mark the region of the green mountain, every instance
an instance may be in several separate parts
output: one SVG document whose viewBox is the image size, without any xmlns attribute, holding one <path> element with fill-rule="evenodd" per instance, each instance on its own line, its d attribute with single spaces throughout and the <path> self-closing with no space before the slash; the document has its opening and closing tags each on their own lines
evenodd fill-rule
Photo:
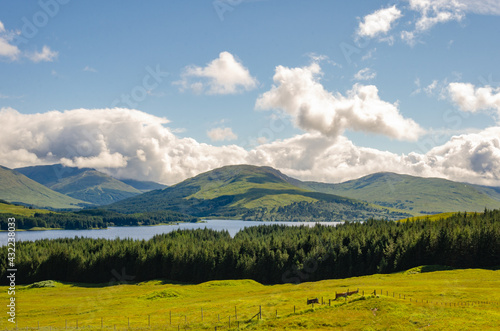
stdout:
<svg viewBox="0 0 500 331">
<path fill-rule="evenodd" d="M 33 206 L 42 208 L 61 209 L 77 209 L 89 204 L 82 201 L 54 191 L 37 182 L 14 170 L 1 166 L 0 167 L 0 199 L 10 202 Z"/>
<path fill-rule="evenodd" d="M 37 166 L 15 169 L 19 172 L 53 190 L 77 199 L 99 205 L 107 204 L 137 195 L 143 192 L 139 190 L 95 169 L 67 167 L 59 164 L 54 165 Z"/>
<path fill-rule="evenodd" d="M 132 179 L 120 179 L 120 181 L 128 185 L 133 187 L 138 190 L 144 193 L 150 191 L 154 190 L 163 189 L 167 187 L 167 185 L 165 185 L 158 183 L 150 181 L 140 181 Z"/>
<path fill-rule="evenodd" d="M 402 213 L 392 209 L 376 206 L 360 201 L 331 194 L 314 191 L 298 187 L 290 183 L 291 178 L 270 167 L 260 167 L 245 165 L 227 166 L 204 173 L 162 190 L 156 190 L 111 204 L 107 208 L 111 210 L 126 213 L 155 211 L 168 209 L 200 217 L 210 217 L 254 219 L 263 220 L 311 221 L 354 220 L 366 219 L 372 217 L 381 217 L 395 219 L 409 216 L 409 214 Z"/>
<path fill-rule="evenodd" d="M 500 209 L 500 189 L 450 181 L 438 178 L 425 178 L 389 173 L 377 173 L 357 179 L 337 184 L 328 184 L 324 183 L 291 181 L 296 185 L 302 188 L 320 192 L 339 195 L 369 202 L 375 204 L 407 211 L 415 215 L 432 214 L 454 211 L 483 211 L 485 207 L 489 209 Z"/>
</svg>

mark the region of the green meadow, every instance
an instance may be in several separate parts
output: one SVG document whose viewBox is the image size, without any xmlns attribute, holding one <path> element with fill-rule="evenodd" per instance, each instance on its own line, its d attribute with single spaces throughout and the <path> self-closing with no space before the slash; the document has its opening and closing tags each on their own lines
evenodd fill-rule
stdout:
<svg viewBox="0 0 500 331">
<path fill-rule="evenodd" d="M 92 330 L 96 329 L 119 330 L 133 329 L 170 330 L 312 330 L 415 330 L 423 329 L 436 330 L 498 330 L 500 317 L 500 270 L 468 269 L 447 270 L 437 266 L 425 266 L 394 274 L 379 274 L 368 276 L 294 284 L 274 285 L 266 286 L 250 280 L 211 281 L 195 285 L 169 282 L 162 280 L 134 283 L 124 270 L 110 273 L 110 282 L 105 284 L 80 284 L 46 281 L 16 288 L 17 329 L 41 329 L 46 330 L 79 329 Z M 356 290 L 360 292 L 349 297 L 335 300 L 335 293 Z M 16 328 L 4 316 L 1 320 L 0 328 L 12 330 Z M 6 303 L 8 299 L 7 287 L 0 287 L 0 301 Z M 318 297 L 319 304 L 307 305 L 306 300 Z M 129 284 L 117 284 L 118 278 L 128 280 Z"/>
</svg>

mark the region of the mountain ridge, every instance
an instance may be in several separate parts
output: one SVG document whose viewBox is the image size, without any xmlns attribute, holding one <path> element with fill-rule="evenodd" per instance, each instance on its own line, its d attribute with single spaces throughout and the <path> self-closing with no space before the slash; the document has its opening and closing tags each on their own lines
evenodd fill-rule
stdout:
<svg viewBox="0 0 500 331">
<path fill-rule="evenodd" d="M 73 198 L 89 202 L 98 205 L 104 205 L 143 193 L 143 191 L 138 189 L 104 173 L 91 168 L 85 168 L 67 167 L 60 164 L 49 165 L 25 167 L 16 169 L 17 171 L 55 191 L 64 194 Z"/>
<path fill-rule="evenodd" d="M 12 169 L 6 167 L 0 166 L 0 198 L 11 203 L 17 203 L 41 208 L 60 209 L 79 209 L 90 204 L 73 198 L 52 190 L 41 184 Z"/>
<path fill-rule="evenodd" d="M 384 206 L 425 214 L 432 214 L 453 211 L 481 211 L 485 208 L 492 209 L 500 208 L 500 188 L 489 187 L 466 183 L 462 183 L 435 177 L 421 177 L 404 174 L 400 174 L 389 172 L 378 172 L 355 179 L 335 184 L 323 183 L 311 181 L 301 182 L 300 187 L 327 193 L 336 194 L 362 200 Z"/>
<path fill-rule="evenodd" d="M 383 217 L 392 216 L 396 218 L 393 210 L 373 205 L 353 199 L 331 194 L 303 189 L 289 183 L 292 179 L 276 169 L 269 167 L 260 167 L 248 165 L 233 165 L 215 169 L 187 179 L 177 184 L 164 189 L 150 192 L 114 203 L 106 207 L 112 210 L 122 212 L 140 212 L 170 209 L 200 217 L 212 217 L 282 220 L 284 214 L 288 214 L 287 219 L 295 220 L 292 214 L 295 209 L 305 207 L 326 220 L 341 220 L 343 214 L 348 214 L 353 218 L 357 220 L 373 217 Z M 312 218 L 312 214 L 301 216 L 301 220 Z M 402 216 L 400 212 L 397 217 Z"/>
</svg>

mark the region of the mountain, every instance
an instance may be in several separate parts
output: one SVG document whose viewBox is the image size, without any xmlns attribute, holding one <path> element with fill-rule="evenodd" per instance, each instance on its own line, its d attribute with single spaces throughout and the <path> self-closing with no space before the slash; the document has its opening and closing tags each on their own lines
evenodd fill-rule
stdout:
<svg viewBox="0 0 500 331">
<path fill-rule="evenodd" d="M 140 194 L 143 192 L 135 188 L 106 174 L 90 168 L 84 168 L 66 167 L 60 164 L 55 165 L 35 166 L 16 169 L 17 171 L 55 191 L 77 199 L 99 205 L 107 204 Z"/>
<path fill-rule="evenodd" d="M 54 191 L 37 182 L 14 170 L 1 166 L 0 167 L 0 199 L 10 202 L 26 205 L 30 205 L 42 208 L 61 209 L 77 209 L 89 204 L 82 201 Z"/>
<path fill-rule="evenodd" d="M 432 214 L 454 211 L 482 211 L 486 208 L 491 209 L 500 209 L 500 189 L 450 181 L 445 179 L 435 178 L 426 178 L 390 173 L 375 173 L 358 179 L 336 184 L 330 184 L 314 182 L 306 182 L 294 181 L 293 183 L 302 188 L 319 192 L 339 195 L 369 202 L 375 204 L 407 211 L 415 215 Z"/>
<path fill-rule="evenodd" d="M 395 210 L 372 205 L 364 202 L 331 194 L 304 189 L 290 183 L 293 179 L 272 168 L 242 165 L 224 167 L 204 173 L 162 190 L 156 190 L 111 204 L 105 208 L 115 211 L 127 213 L 163 210 L 168 209 L 200 217 L 214 217 L 271 220 L 289 220 L 293 221 L 316 220 L 322 220 L 326 221 L 347 219 L 354 220 L 366 219 L 372 217 L 397 219 L 409 215 Z"/>
<path fill-rule="evenodd" d="M 136 189 L 144 193 L 150 191 L 154 190 L 163 189 L 167 187 L 167 185 L 165 185 L 158 183 L 150 181 L 141 181 L 130 179 L 120 179 L 120 181 L 135 188 Z"/>
</svg>

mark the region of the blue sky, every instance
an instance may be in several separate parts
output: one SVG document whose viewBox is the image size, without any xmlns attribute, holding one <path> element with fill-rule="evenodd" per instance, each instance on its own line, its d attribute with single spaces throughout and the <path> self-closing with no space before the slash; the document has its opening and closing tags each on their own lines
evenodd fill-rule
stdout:
<svg viewBox="0 0 500 331">
<path fill-rule="evenodd" d="M 391 171 L 422 176 L 434 176 L 491 185 L 500 185 L 499 115 L 500 111 L 500 46 L 496 36 L 500 30 L 500 5 L 495 0 L 323 1 L 264 0 L 166 1 L 92 1 L 42 0 L 0 3 L 0 119 L 5 125 L 0 163 L 10 167 L 61 162 L 73 166 L 93 166 L 116 176 L 155 180 L 170 184 L 204 171 L 228 164 L 247 163 L 272 166 L 298 178 L 335 182 L 354 178 L 378 171 Z"/>
</svg>

